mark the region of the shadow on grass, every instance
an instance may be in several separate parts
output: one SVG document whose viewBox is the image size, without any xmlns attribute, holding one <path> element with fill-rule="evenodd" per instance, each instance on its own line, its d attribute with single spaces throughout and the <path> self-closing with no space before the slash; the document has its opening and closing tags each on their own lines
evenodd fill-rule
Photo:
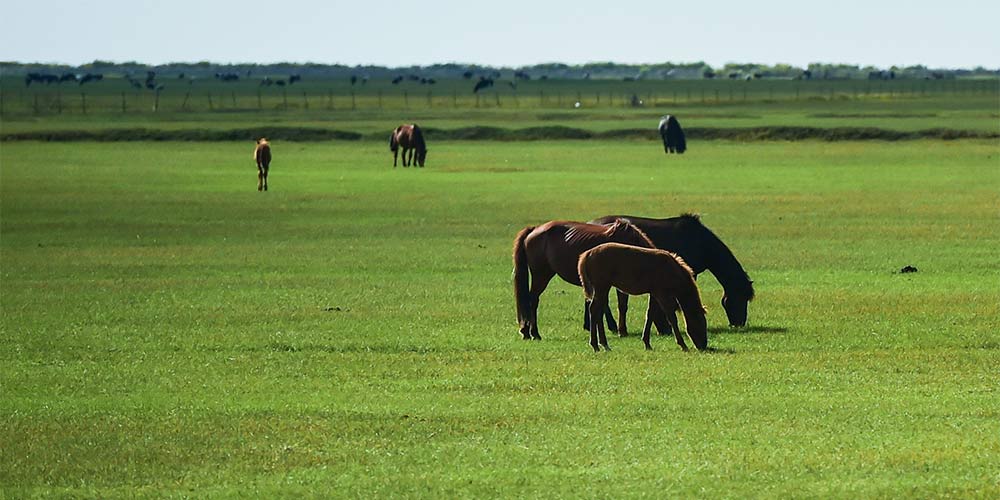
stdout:
<svg viewBox="0 0 1000 500">
<path fill-rule="evenodd" d="M 781 334 L 789 332 L 789 328 L 778 326 L 754 325 L 755 326 L 737 327 L 712 327 L 708 328 L 708 332 L 714 334 Z"/>
<path fill-rule="evenodd" d="M 717 348 L 709 346 L 702 350 L 696 352 L 700 354 L 711 355 L 732 355 L 737 353 L 736 349 L 728 348 Z"/>
</svg>

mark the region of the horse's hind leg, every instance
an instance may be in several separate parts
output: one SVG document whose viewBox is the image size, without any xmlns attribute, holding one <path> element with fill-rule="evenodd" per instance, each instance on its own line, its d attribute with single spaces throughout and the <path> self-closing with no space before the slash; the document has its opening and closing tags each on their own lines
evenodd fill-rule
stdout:
<svg viewBox="0 0 1000 500">
<path fill-rule="evenodd" d="M 530 338 L 537 340 L 541 339 L 538 329 L 537 312 L 540 297 L 555 274 L 552 272 L 547 273 L 541 272 L 533 272 L 531 275 L 531 284 L 529 292 L 531 303 L 528 320 L 530 324 L 530 331 L 529 331 Z M 526 340 L 529 336 L 525 336 Z"/>
<path fill-rule="evenodd" d="M 268 190 L 268 176 L 269 170 L 268 166 L 265 166 L 263 170 L 263 190 L 266 191 Z"/>
<path fill-rule="evenodd" d="M 264 185 L 264 172 L 262 167 L 258 164 L 258 191 L 263 191 Z"/>
<path fill-rule="evenodd" d="M 394 159 L 393 166 L 395 168 L 397 167 L 398 153 L 398 148 L 394 150 L 393 151 L 393 155 Z"/>
</svg>

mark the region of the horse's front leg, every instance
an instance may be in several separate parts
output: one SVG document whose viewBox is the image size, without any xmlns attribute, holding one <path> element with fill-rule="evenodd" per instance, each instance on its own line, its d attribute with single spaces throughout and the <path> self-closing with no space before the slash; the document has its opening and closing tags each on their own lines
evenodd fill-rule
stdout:
<svg viewBox="0 0 1000 500">
<path fill-rule="evenodd" d="M 398 155 L 398 148 L 395 150 L 393 150 L 394 160 L 393 166 L 395 169 L 397 165 Z"/>
<path fill-rule="evenodd" d="M 264 175 L 262 167 L 258 164 L 258 191 L 263 191 L 264 181 Z"/>
<path fill-rule="evenodd" d="M 647 309 L 642 336 L 643 341 L 647 350 L 652 350 L 650 342 L 650 336 L 653 323 L 657 320 L 656 311 L 652 309 L 656 299 L 650 297 L 650 305 Z"/>
<path fill-rule="evenodd" d="M 410 164 L 409 155 L 410 150 L 406 148 L 404 148 L 402 153 L 403 157 L 403 166 L 407 168 Z"/>
<path fill-rule="evenodd" d="M 663 292 L 653 292 L 651 295 L 651 303 L 654 299 L 658 304 L 662 311 L 670 311 L 665 314 L 657 314 L 655 318 L 657 329 L 662 332 L 668 329 L 674 332 L 675 340 L 684 352 L 689 350 L 684 341 L 679 329 L 674 311 L 676 310 L 677 304 L 676 298 Z M 664 325 L 661 323 L 669 323 Z"/>
</svg>

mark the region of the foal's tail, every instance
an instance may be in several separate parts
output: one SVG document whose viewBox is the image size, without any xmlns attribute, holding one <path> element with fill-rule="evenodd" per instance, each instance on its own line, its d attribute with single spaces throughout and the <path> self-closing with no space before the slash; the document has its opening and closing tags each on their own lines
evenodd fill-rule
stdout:
<svg viewBox="0 0 1000 500">
<path fill-rule="evenodd" d="M 578 262 L 578 271 L 579 277 L 584 294 L 586 300 L 592 300 L 594 295 L 594 288 L 587 270 L 587 257 L 590 251 L 582 253 Z"/>
<path fill-rule="evenodd" d="M 524 241 L 527 236 L 535 229 L 532 225 L 521 230 L 514 239 L 512 256 L 514 269 L 513 270 L 514 292 L 518 320 L 519 326 L 523 328 L 525 319 L 528 318 L 531 309 L 529 287 L 529 272 Z"/>
</svg>

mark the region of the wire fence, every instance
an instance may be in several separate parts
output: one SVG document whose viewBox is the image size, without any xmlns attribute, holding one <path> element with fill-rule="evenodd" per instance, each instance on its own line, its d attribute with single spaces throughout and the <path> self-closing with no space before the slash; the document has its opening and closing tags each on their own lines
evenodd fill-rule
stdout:
<svg viewBox="0 0 1000 500">
<path fill-rule="evenodd" d="M 214 83 L 207 86 L 156 90 L 125 88 L 112 82 L 102 86 L 80 87 L 49 85 L 22 87 L 5 82 L 0 88 L 0 116 L 70 114 L 151 113 L 286 111 L 378 110 L 523 108 L 527 109 L 655 107 L 805 101 L 896 100 L 959 96 L 1000 97 L 1000 79 L 977 80 L 817 81 L 735 81 L 646 82 L 642 85 L 568 81 L 493 88 L 474 93 L 463 86 L 453 85 L 449 88 L 413 87 L 347 88 L 315 82 L 308 86 L 273 88 L 264 88 L 245 85 L 227 88 L 224 83 Z"/>
</svg>

